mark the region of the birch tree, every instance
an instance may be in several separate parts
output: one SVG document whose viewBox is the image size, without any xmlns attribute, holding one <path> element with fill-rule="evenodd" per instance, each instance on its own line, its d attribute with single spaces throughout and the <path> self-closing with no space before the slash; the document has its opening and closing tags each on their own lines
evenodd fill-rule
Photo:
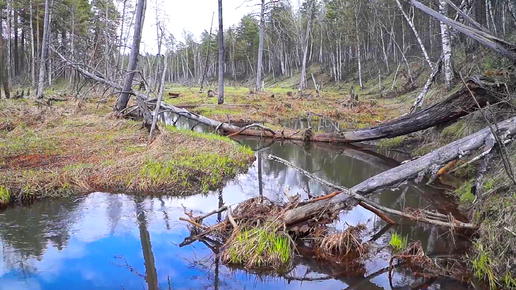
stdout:
<svg viewBox="0 0 516 290">
<path fill-rule="evenodd" d="M 407 22 L 411 28 L 416 38 L 423 53 L 425 59 L 432 71 L 434 70 L 434 66 L 431 61 L 421 38 L 416 28 L 414 23 L 410 17 L 407 14 L 403 8 L 402 3 L 401 5 L 400 0 L 396 0 L 396 2 L 399 8 Z"/>
<path fill-rule="evenodd" d="M 218 103 L 219 105 L 224 103 L 224 40 L 223 33 L 224 35 L 223 28 L 223 11 L 222 0 L 218 0 L 219 24 L 219 30 L 218 34 L 219 38 L 219 56 L 218 79 Z"/>
<path fill-rule="evenodd" d="M 264 41 L 265 19 L 265 0 L 261 0 L 260 22 L 259 27 L 259 46 L 258 50 L 257 71 L 257 78 L 256 85 L 257 91 L 259 91 L 263 90 L 262 84 L 263 56 Z"/>
<path fill-rule="evenodd" d="M 448 91 L 452 88 L 453 75 L 452 60 L 452 51 L 450 35 L 449 27 L 441 21 L 440 24 L 441 31 L 442 49 L 443 61 L 445 81 L 445 86 Z M 448 8 L 445 0 L 439 0 L 439 10 L 442 15 L 447 16 L 448 14 Z"/>
</svg>

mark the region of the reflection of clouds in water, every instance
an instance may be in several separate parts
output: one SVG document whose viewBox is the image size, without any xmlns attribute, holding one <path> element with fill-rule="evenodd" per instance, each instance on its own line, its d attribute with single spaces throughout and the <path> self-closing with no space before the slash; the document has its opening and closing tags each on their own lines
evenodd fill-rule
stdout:
<svg viewBox="0 0 516 290">
<path fill-rule="evenodd" d="M 190 233 L 184 223 L 178 220 L 185 215 L 181 204 L 196 214 L 206 213 L 219 207 L 219 192 L 212 192 L 207 195 L 198 195 L 187 197 L 171 197 L 151 198 L 135 197 L 117 194 L 94 193 L 78 199 L 74 208 L 55 220 L 43 220 L 38 222 L 54 222 L 68 226 L 70 238 L 61 251 L 51 242 L 45 241 L 46 247 L 40 257 L 19 257 L 16 249 L 8 248 L 1 253 L 0 272 L 0 285 L 12 285 L 13 279 L 21 270 L 15 262 L 21 260 L 31 269 L 35 269 L 33 274 L 50 285 L 43 289 L 54 289 L 69 279 L 75 284 L 83 283 L 81 290 L 99 286 L 108 289 L 120 289 L 120 283 L 127 289 L 142 289 L 144 280 L 126 267 L 125 261 L 140 274 L 145 274 L 144 258 L 137 212 L 144 215 L 147 222 L 145 230 L 149 232 L 160 288 L 167 289 L 169 276 L 174 289 L 197 289 L 214 283 L 214 256 L 210 249 L 198 242 L 183 248 L 177 246 Z M 375 156 L 368 156 L 356 150 L 349 150 L 342 153 L 322 148 L 303 148 L 292 145 L 282 146 L 275 144 L 271 152 L 262 152 L 262 178 L 264 195 L 275 201 L 282 201 L 286 198 L 283 193 L 289 187 L 291 195 L 299 193 L 305 198 L 308 190 L 314 195 L 328 194 L 329 190 L 323 186 L 302 176 L 294 170 L 267 160 L 267 153 L 277 154 L 327 180 L 347 186 L 352 185 L 379 171 L 370 165 L 377 161 Z M 344 282 L 332 279 L 319 282 L 286 281 L 279 278 L 268 278 L 263 281 L 253 275 L 220 266 L 220 275 L 224 288 L 243 289 L 297 289 L 301 287 L 324 289 L 346 288 Z M 228 182 L 222 191 L 223 202 L 228 206 L 259 195 L 258 164 L 256 160 L 247 173 L 238 175 L 233 181 Z M 356 207 L 342 214 L 334 226 L 338 229 L 369 222 L 367 234 L 371 235 L 385 224 L 372 213 L 360 207 Z M 368 275 L 387 266 L 390 257 L 388 251 L 383 251 L 366 262 Z M 389 205 L 399 197 L 401 191 L 389 191 L 371 196 L 379 203 Z M 409 229 L 418 236 L 428 236 L 431 227 L 418 226 Z M 373 279 L 372 283 L 389 289 L 387 276 L 383 274 Z M 422 201 L 410 190 L 406 198 L 414 204 Z M 389 238 L 387 234 L 374 244 L 380 246 L 385 245 Z M 20 214 L 30 215 L 30 208 L 22 208 Z M 408 228 L 399 227 L 400 232 L 406 234 Z M 309 273 L 309 277 L 317 277 L 324 274 Z M 24 283 L 34 283 L 34 279 L 29 277 Z M 302 277 L 304 266 L 298 266 Z M 202 266 L 198 263 L 201 259 L 207 264 Z M 54 201 L 55 206 L 61 201 Z M 32 289 L 38 289 L 36 284 Z"/>
<path fill-rule="evenodd" d="M 30 279 L 22 281 L 19 280 L 14 277 L 10 279 L 2 279 L 0 276 L 0 290 L 38 290 L 42 289 L 40 283 L 35 279 Z"/>
</svg>

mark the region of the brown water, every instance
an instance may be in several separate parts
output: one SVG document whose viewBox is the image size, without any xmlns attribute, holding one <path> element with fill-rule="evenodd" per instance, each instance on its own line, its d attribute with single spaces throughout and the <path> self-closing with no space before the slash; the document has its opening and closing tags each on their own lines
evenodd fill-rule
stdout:
<svg viewBox="0 0 516 290">
<path fill-rule="evenodd" d="M 325 144 L 306 145 L 290 143 L 272 143 L 266 140 L 242 139 L 236 140 L 254 149 L 257 159 L 249 170 L 230 181 L 219 191 L 183 198 L 170 196 L 154 197 L 140 197 L 121 194 L 94 193 L 78 197 L 42 201 L 29 206 L 15 206 L 0 212 L 0 290 L 23 289 L 226 289 L 384 289 L 410 289 L 424 282 L 432 282 L 429 289 L 466 289 L 463 285 L 454 280 L 440 279 L 429 281 L 414 277 L 408 270 L 396 269 L 391 280 L 385 270 L 392 254 L 388 243 L 393 232 L 414 240 L 421 240 L 424 249 L 430 255 L 445 255 L 463 251 L 468 245 L 467 241 L 457 237 L 451 238 L 447 230 L 406 220 L 397 220 L 401 224 L 389 228 L 372 213 L 358 207 L 342 213 L 338 222 L 333 225 L 338 229 L 344 229 L 349 225 L 365 224 L 367 228 L 364 240 L 371 240 L 377 254 L 367 256 L 363 264 L 365 273 L 358 274 L 338 266 L 319 262 L 309 256 L 299 257 L 293 270 L 285 275 L 259 275 L 229 268 L 221 264 L 212 249 L 201 243 L 195 243 L 185 247 L 178 246 L 189 234 L 186 225 L 177 219 L 184 216 L 182 205 L 198 214 L 209 212 L 223 204 L 233 204 L 255 196 L 263 195 L 274 201 L 285 201 L 285 191 L 302 196 L 328 194 L 331 190 L 282 165 L 267 159 L 268 154 L 274 154 L 334 183 L 350 187 L 378 173 L 394 167 L 408 157 L 396 152 L 375 151 L 353 146 L 342 147 Z M 415 207 L 438 208 L 442 211 L 454 211 L 453 203 L 439 190 L 425 186 L 408 183 L 398 189 L 381 192 L 370 197 L 378 203 L 395 208 Z"/>
</svg>

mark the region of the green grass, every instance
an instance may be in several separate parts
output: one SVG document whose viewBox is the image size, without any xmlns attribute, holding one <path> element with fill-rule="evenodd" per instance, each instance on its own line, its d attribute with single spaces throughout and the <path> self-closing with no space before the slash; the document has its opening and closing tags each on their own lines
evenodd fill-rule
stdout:
<svg viewBox="0 0 516 290">
<path fill-rule="evenodd" d="M 273 267 L 278 268 L 289 264 L 291 260 L 293 251 L 290 237 L 283 233 L 276 232 L 276 226 L 266 225 L 262 227 L 248 229 L 246 228 L 242 229 L 230 243 L 228 252 L 229 256 L 229 263 L 238 264 L 255 267 Z"/>
<path fill-rule="evenodd" d="M 148 132 L 141 128 L 141 123 L 112 117 L 111 111 L 103 112 L 103 107 L 97 112 L 95 100 L 87 101 L 80 111 L 72 105 L 60 107 L 54 107 L 43 114 L 30 103 L 7 100 L 1 100 L 0 113 L 0 123 L 5 119 L 12 123 L 15 129 L 9 132 L 5 130 L 0 131 L 0 164 L 8 169 L 0 171 L 0 185 L 16 193 L 15 197 L 51 197 L 73 193 L 85 193 L 100 190 L 111 192 L 140 193 L 170 193 L 178 195 L 185 195 L 208 191 L 222 185 L 225 180 L 246 169 L 255 157 L 250 147 L 242 146 L 226 137 L 215 134 L 207 134 L 172 128 L 163 128 L 151 144 L 147 144 Z"/>
<path fill-rule="evenodd" d="M 404 237 L 395 233 L 393 233 L 391 237 L 391 239 L 389 243 L 393 248 L 396 252 L 399 252 L 406 248 L 408 245 L 408 237 Z"/>
<path fill-rule="evenodd" d="M 1 186 L 0 187 L 0 205 L 6 204 L 10 202 L 11 198 L 10 192 L 8 188 Z"/>
<path fill-rule="evenodd" d="M 455 191 L 459 198 L 462 203 L 471 203 L 474 201 L 475 197 L 472 192 L 472 188 L 474 183 L 474 179 L 470 179 L 472 180 L 467 181 L 464 183 L 457 189 Z"/>
<path fill-rule="evenodd" d="M 384 139 L 380 140 L 377 144 L 378 147 L 383 148 L 394 148 L 400 146 L 401 143 L 408 137 L 404 136 L 401 136 L 397 137 L 388 139 Z"/>
<path fill-rule="evenodd" d="M 495 290 L 493 289 L 498 289 L 499 282 L 496 274 L 493 269 L 493 263 L 492 259 L 488 253 L 484 251 L 482 244 L 475 243 L 475 248 L 477 252 L 476 257 L 472 260 L 474 275 L 476 278 L 484 280 L 488 282 L 490 289 Z M 508 282 L 512 282 L 512 278 Z"/>
</svg>

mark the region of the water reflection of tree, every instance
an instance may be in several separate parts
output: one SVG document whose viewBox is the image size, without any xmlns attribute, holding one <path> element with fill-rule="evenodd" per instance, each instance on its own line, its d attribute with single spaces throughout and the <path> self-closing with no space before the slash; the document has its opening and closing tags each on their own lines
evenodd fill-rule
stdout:
<svg viewBox="0 0 516 290">
<path fill-rule="evenodd" d="M 154 255 L 152 250 L 152 246 L 150 236 L 148 229 L 148 222 L 146 218 L 144 206 L 144 199 L 140 197 L 136 197 L 135 200 L 137 216 L 140 239 L 142 247 L 146 276 L 145 274 L 145 278 L 149 290 L 158 290 L 158 278 L 155 264 L 155 260 Z"/>
<path fill-rule="evenodd" d="M 0 237 L 2 241 L 3 259 L 7 269 L 13 268 L 25 276 L 29 276 L 38 270 L 30 265 L 30 259 L 35 258 L 41 260 L 49 246 L 52 245 L 60 251 L 67 246 L 70 238 L 70 229 L 73 224 L 73 216 L 77 214 L 76 208 L 79 203 L 74 199 L 61 199 L 59 202 L 47 200 L 41 201 L 34 204 L 29 207 L 23 206 L 16 206 L 0 213 Z"/>
</svg>

